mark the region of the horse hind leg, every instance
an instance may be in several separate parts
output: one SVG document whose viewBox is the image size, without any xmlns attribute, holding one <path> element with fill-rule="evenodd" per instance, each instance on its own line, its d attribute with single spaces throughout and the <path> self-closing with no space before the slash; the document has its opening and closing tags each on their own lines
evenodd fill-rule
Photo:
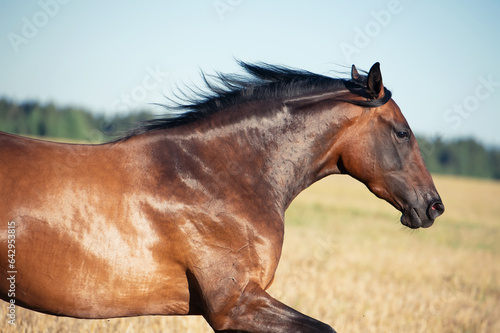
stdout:
<svg viewBox="0 0 500 333">
<path fill-rule="evenodd" d="M 330 326 L 303 314 L 287 306 L 273 298 L 263 290 L 260 286 L 255 283 L 249 283 L 241 295 L 235 300 L 226 303 L 223 309 L 205 314 L 206 319 L 216 332 L 253 332 L 286 333 L 292 332 L 313 333 L 336 333 Z"/>
</svg>

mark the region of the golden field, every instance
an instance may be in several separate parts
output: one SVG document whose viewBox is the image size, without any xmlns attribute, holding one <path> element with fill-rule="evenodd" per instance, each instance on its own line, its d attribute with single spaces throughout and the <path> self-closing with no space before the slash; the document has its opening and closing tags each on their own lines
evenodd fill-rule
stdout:
<svg viewBox="0 0 500 333">
<path fill-rule="evenodd" d="M 285 243 L 282 257 L 275 281 L 269 292 L 275 297 L 300 311 L 330 324 L 339 332 L 424 332 L 429 333 L 464 332 L 500 332 L 500 182 L 436 176 L 435 182 L 446 207 L 446 213 L 429 229 L 409 230 L 399 223 L 399 213 L 387 203 L 376 198 L 361 184 L 345 176 L 331 176 L 319 182 L 301 194 L 287 211 Z M 100 320 L 82 320 L 56 317 L 16 308 L 16 327 L 7 324 L 7 303 L 1 302 L 1 332 L 213 332 L 201 317 L 147 317 Z"/>
</svg>

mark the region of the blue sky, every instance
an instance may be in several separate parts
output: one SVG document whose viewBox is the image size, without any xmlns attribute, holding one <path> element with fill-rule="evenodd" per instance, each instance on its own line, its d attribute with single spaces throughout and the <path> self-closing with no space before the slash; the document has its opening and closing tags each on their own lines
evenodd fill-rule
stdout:
<svg viewBox="0 0 500 333">
<path fill-rule="evenodd" d="M 368 70 L 374 62 L 380 61 L 384 80 L 415 132 L 426 135 L 447 137 L 472 136 L 488 144 L 500 145 L 500 19 L 500 2 L 495 0 L 461 1 L 400 0 L 366 1 L 267 1 L 253 0 L 157 1 L 36 0 L 32 1 L 1 1 L 0 9 L 0 95 L 18 101 L 29 99 L 55 103 L 62 106 L 73 105 L 104 113 L 126 112 L 164 100 L 164 96 L 178 85 L 200 83 L 199 70 L 230 72 L 238 71 L 234 58 L 249 61 L 261 61 L 301 68 L 326 74 L 344 70 L 353 63 L 359 68 Z"/>
</svg>

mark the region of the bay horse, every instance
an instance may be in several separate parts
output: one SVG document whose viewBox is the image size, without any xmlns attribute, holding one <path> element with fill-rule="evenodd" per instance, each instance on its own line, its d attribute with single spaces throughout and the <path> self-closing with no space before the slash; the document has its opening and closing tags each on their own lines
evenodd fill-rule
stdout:
<svg viewBox="0 0 500 333">
<path fill-rule="evenodd" d="M 216 332 L 335 332 L 330 326 L 300 313 L 271 297 L 265 290 L 271 285 L 281 255 L 284 233 L 284 212 L 295 197 L 311 184 L 330 174 L 347 174 L 362 182 L 378 197 L 387 201 L 402 213 L 401 223 L 410 228 L 429 227 L 445 209 L 423 160 L 413 133 L 388 89 L 383 86 L 379 63 L 374 64 L 367 75 L 352 66 L 350 79 L 339 79 L 287 67 L 239 62 L 246 75 L 219 74 L 206 80 L 207 92 L 200 91 L 175 107 L 176 115 L 148 121 L 121 138 L 104 144 L 62 144 L 26 138 L 5 133 L 0 134 L 0 291 L 3 301 L 52 315 L 80 318 L 105 318 L 150 315 L 202 315 Z"/>
</svg>

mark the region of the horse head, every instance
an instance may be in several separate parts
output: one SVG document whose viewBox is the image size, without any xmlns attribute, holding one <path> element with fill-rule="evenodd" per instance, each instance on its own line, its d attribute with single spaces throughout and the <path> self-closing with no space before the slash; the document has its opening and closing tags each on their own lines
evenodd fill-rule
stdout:
<svg viewBox="0 0 500 333">
<path fill-rule="evenodd" d="M 364 183 L 376 196 L 385 200 L 402 212 L 401 223 L 411 228 L 430 227 L 436 218 L 444 212 L 444 206 L 422 157 L 416 138 L 397 104 L 390 97 L 390 92 L 384 88 L 379 64 L 375 63 L 370 70 L 367 76 L 360 75 L 353 65 L 351 75 L 351 81 L 356 87 L 364 86 L 365 96 L 374 100 L 386 100 L 384 104 L 371 108 L 366 108 L 356 120 L 356 126 L 351 126 L 345 134 L 344 143 L 339 161 L 339 169 Z"/>
</svg>

